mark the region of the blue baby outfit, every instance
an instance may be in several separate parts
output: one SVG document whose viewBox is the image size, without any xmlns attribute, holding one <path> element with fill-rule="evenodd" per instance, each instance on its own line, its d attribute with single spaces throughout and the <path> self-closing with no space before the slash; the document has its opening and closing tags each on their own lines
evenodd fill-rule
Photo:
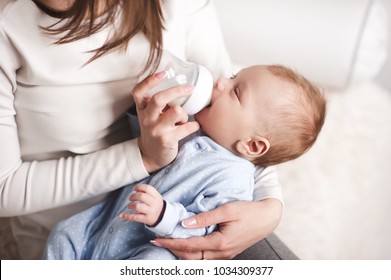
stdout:
<svg viewBox="0 0 391 280">
<path fill-rule="evenodd" d="M 57 224 L 50 235 L 44 255 L 44 259 L 176 259 L 168 250 L 150 244 L 150 241 L 158 236 L 176 238 L 188 238 L 194 236 L 202 236 L 210 233 L 214 230 L 215 226 L 199 229 L 187 229 L 181 226 L 181 220 L 202 212 L 209 211 L 227 202 L 239 200 L 251 201 L 254 187 L 254 165 L 245 159 L 236 156 L 207 137 L 194 135 L 184 142 L 174 162 L 156 173 L 141 181 L 127 186 L 117 191 L 108 199 Z M 166 209 L 163 217 L 159 224 L 154 227 L 149 227 L 140 223 L 123 220 L 118 217 L 120 213 L 132 211 L 127 208 L 129 196 L 134 186 L 141 183 L 153 185 L 161 194 L 166 202 Z"/>
</svg>

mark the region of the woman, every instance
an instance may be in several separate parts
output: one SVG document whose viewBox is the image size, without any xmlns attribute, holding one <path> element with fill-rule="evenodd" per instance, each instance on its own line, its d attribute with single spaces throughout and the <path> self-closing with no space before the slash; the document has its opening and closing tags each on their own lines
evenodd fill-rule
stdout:
<svg viewBox="0 0 391 280">
<path fill-rule="evenodd" d="M 54 223 L 103 199 L 108 192 L 142 178 L 166 165 L 176 157 L 179 140 L 199 128 L 196 122 L 187 122 L 187 116 L 182 110 L 161 110 L 171 100 L 190 93 L 183 88 L 167 90 L 146 101 L 144 111 L 148 127 L 139 138 L 131 141 L 125 115 L 126 110 L 132 105 L 131 90 L 146 94 L 149 86 L 144 82 L 135 86 L 143 72 L 153 72 L 161 56 L 161 48 L 167 49 L 181 58 L 205 65 L 215 77 L 229 74 L 230 62 L 222 40 L 212 5 L 207 1 L 187 1 L 103 0 L 52 0 L 2 0 L 0 6 L 0 134 L 0 204 L 1 216 L 12 216 L 12 227 L 21 258 L 28 259 L 40 258 L 48 232 Z M 199 259 L 201 255 L 210 259 L 231 258 L 271 232 L 277 225 L 281 216 L 280 189 L 273 168 L 255 176 L 262 187 L 258 187 L 255 196 L 259 201 L 245 203 L 231 203 L 186 222 L 191 226 L 203 226 L 210 223 L 220 223 L 220 231 L 204 238 L 184 240 L 173 245 L 171 240 L 159 240 L 160 244 L 167 247 L 180 257 Z M 247 236 L 238 236 L 244 229 Z M 171 134 L 161 133 L 171 128 Z"/>
</svg>

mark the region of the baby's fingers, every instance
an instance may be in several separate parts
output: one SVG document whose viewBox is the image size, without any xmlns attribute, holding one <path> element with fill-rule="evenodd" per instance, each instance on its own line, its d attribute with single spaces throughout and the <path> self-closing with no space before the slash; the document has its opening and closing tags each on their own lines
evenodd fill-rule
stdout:
<svg viewBox="0 0 391 280">
<path fill-rule="evenodd" d="M 146 204 L 142 202 L 136 201 L 135 202 L 131 202 L 128 204 L 128 208 L 140 214 L 147 214 L 149 211 L 150 207 Z"/>
<path fill-rule="evenodd" d="M 146 193 L 155 196 L 156 194 L 160 195 L 160 194 L 155 188 L 150 185 L 142 184 L 135 186 L 134 189 L 135 191 L 140 192 Z"/>
<path fill-rule="evenodd" d="M 135 202 L 140 201 L 138 202 L 142 202 L 148 205 L 153 205 L 154 201 L 153 196 L 147 193 L 141 192 L 136 191 L 129 196 L 129 200 Z"/>
<path fill-rule="evenodd" d="M 146 215 L 142 214 L 135 214 L 125 213 L 121 213 L 119 217 L 122 219 L 135 222 L 144 223 L 146 222 Z"/>
</svg>

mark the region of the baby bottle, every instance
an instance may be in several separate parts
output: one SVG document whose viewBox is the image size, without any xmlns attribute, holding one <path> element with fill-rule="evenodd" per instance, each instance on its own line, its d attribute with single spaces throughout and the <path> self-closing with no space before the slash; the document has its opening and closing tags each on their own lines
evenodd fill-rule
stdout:
<svg viewBox="0 0 391 280">
<path fill-rule="evenodd" d="M 169 52 L 165 51 L 163 54 L 161 62 L 158 68 L 158 71 L 166 71 L 166 76 L 163 81 L 149 92 L 151 96 L 158 92 L 171 87 L 179 85 L 190 85 L 194 87 L 192 94 L 190 96 L 179 98 L 168 104 L 171 106 L 178 104 L 185 110 L 188 115 L 193 115 L 197 113 L 210 103 L 213 89 L 213 79 L 211 74 L 208 69 L 200 65 L 183 61 L 178 58 Z"/>
</svg>

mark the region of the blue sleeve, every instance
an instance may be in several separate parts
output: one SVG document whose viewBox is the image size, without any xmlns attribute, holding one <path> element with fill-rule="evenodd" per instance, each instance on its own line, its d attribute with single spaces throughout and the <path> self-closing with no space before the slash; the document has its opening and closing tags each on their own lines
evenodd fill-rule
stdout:
<svg viewBox="0 0 391 280">
<path fill-rule="evenodd" d="M 154 227 L 146 227 L 158 235 L 163 237 L 178 238 L 187 238 L 195 236 L 203 236 L 212 232 L 216 227 L 216 225 L 198 229 L 189 229 L 182 227 L 181 222 L 185 219 L 202 212 L 206 212 L 216 208 L 221 205 L 229 202 L 241 200 L 251 201 L 254 187 L 253 174 L 254 170 L 250 168 L 235 165 L 230 168 L 225 168 L 215 174 L 213 182 L 205 187 L 202 192 L 198 193 L 191 204 L 186 207 L 178 202 L 166 202 L 166 210 L 160 223 Z"/>
</svg>

